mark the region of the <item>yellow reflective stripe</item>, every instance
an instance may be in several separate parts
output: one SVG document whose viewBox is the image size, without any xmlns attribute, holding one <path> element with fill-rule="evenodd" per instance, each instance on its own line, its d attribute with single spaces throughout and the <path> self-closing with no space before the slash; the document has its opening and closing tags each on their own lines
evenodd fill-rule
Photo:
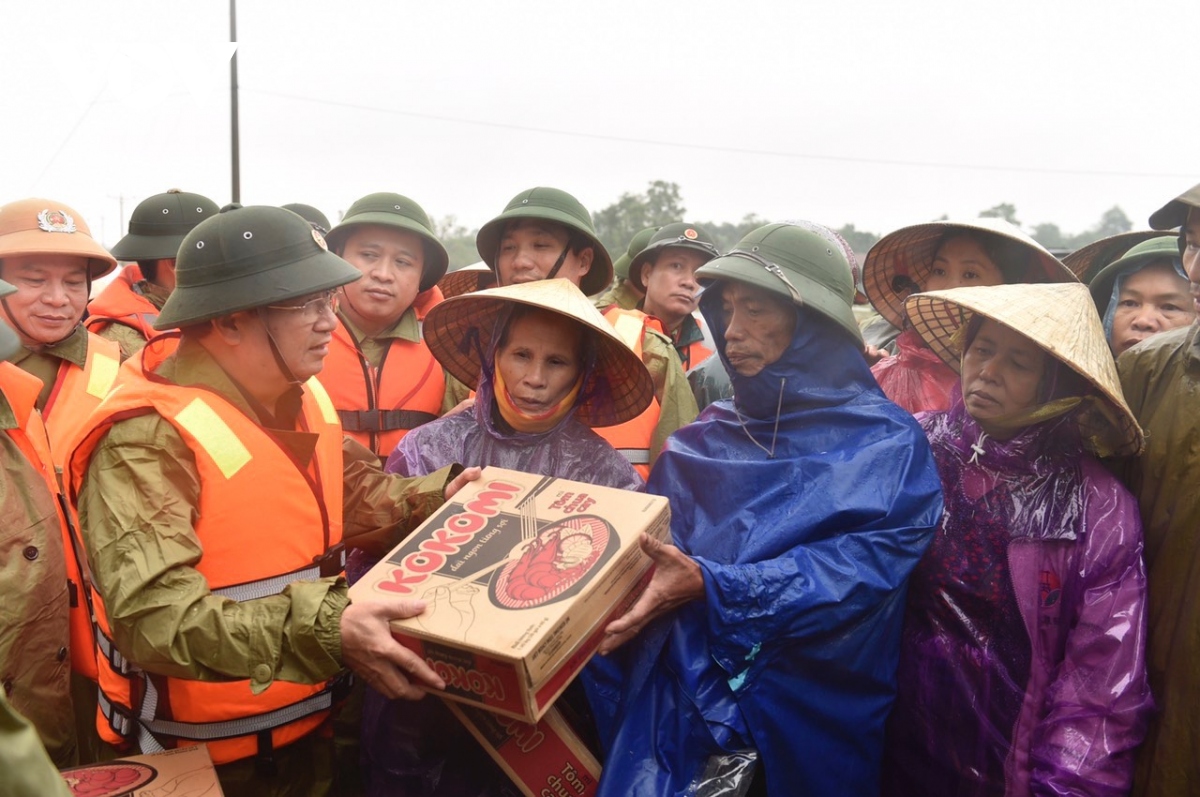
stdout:
<svg viewBox="0 0 1200 797">
<path fill-rule="evenodd" d="M 638 351 L 643 333 L 643 324 L 641 320 L 633 316 L 622 313 L 617 318 L 613 324 L 614 329 L 622 340 L 631 350 Z"/>
<path fill-rule="evenodd" d="M 228 480 L 253 459 L 251 454 L 234 432 L 216 412 L 200 398 L 196 398 L 176 415 L 176 421 L 196 439 Z"/>
<path fill-rule="evenodd" d="M 318 407 L 326 424 L 340 424 L 339 417 L 332 401 L 327 392 L 315 376 L 310 378 L 306 384 L 318 406 Z"/>
<path fill-rule="evenodd" d="M 107 395 L 117 376 L 119 368 L 119 360 L 100 353 L 93 353 L 88 359 L 86 392 L 94 397 L 103 398 Z"/>
</svg>

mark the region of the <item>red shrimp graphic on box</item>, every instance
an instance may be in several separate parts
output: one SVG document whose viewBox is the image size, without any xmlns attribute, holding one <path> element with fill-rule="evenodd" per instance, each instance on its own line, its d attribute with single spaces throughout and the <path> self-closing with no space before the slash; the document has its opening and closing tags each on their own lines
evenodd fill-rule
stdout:
<svg viewBox="0 0 1200 797">
<path fill-rule="evenodd" d="M 552 521 L 538 520 L 534 514 L 534 500 L 555 479 L 543 478 L 530 489 L 501 479 L 491 480 L 464 503 L 450 502 L 386 561 L 392 569 L 374 585 L 382 592 L 422 598 L 428 607 L 417 621 L 428 631 L 464 641 L 475 619 L 477 595 L 485 594 L 492 606 L 506 610 L 530 609 L 568 599 L 583 590 L 589 575 L 598 569 L 617 551 L 619 540 L 612 526 L 600 516 L 574 513 Z M 592 504 L 587 495 L 567 493 L 551 504 L 551 509 L 567 510 Z"/>
<path fill-rule="evenodd" d="M 64 777 L 73 797 L 120 797 L 133 794 L 134 790 L 152 781 L 158 774 L 154 768 L 147 765 L 133 762 L 117 761 L 112 763 L 64 773 Z"/>
</svg>

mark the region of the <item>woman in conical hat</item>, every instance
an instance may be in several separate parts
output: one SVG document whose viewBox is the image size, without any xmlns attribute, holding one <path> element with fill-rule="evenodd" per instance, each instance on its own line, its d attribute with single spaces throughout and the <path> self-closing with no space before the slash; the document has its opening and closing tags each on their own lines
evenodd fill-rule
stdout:
<svg viewBox="0 0 1200 797">
<path fill-rule="evenodd" d="M 932 543 L 910 580 L 898 674 L 898 697 L 889 722 L 884 771 L 885 795 L 1126 794 L 1132 778 L 1132 752 L 1142 739 L 1152 703 L 1144 666 L 1145 590 L 1141 526 L 1136 501 L 1093 455 L 1137 454 L 1143 435 L 1125 402 L 1096 310 L 1085 285 L 1003 285 L 936 291 L 908 298 L 908 313 L 914 329 L 962 378 L 949 411 L 918 415 L 930 441 L 942 483 L 946 510 Z"/>
<path fill-rule="evenodd" d="M 488 465 L 637 491 L 644 485 L 631 464 L 590 428 L 621 423 L 640 414 L 650 402 L 655 386 L 645 366 L 574 284 L 561 278 L 484 290 L 447 299 L 428 313 L 423 332 L 432 352 L 447 371 L 477 393 L 473 409 L 437 419 L 410 432 L 388 459 L 387 470 L 411 475 L 431 473 L 446 464 Z M 497 795 L 517 792 L 502 773 L 440 701 L 428 700 L 394 709 L 380 695 L 368 692 L 364 707 L 363 743 L 371 794 L 408 794 L 405 783 L 436 782 L 438 795 Z M 347 573 L 362 572 L 365 563 L 351 559 Z"/>
<path fill-rule="evenodd" d="M 863 276 L 865 293 L 876 309 L 899 333 L 894 342 L 894 353 L 873 365 L 872 371 L 887 397 L 912 413 L 948 409 L 951 389 L 958 379 L 907 325 L 904 316 L 904 299 L 914 292 L 1017 283 L 1077 282 L 1075 275 L 1045 249 L 1003 218 L 980 218 L 963 221 L 944 220 L 906 227 L 886 235 L 867 253 Z M 878 350 L 868 349 L 869 358 L 883 354 Z"/>
</svg>

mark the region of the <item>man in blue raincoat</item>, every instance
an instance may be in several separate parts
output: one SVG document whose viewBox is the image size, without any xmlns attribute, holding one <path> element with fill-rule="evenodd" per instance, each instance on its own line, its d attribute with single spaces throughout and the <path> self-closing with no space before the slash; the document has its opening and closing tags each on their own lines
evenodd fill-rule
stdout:
<svg viewBox="0 0 1200 797">
<path fill-rule="evenodd" d="M 876 795 L 884 724 L 893 699 L 906 580 L 929 542 L 943 508 L 939 480 L 924 433 L 911 416 L 885 398 L 869 372 L 851 309 L 854 290 L 849 265 L 832 235 L 818 225 L 772 224 L 749 233 L 731 252 L 706 264 L 696 275 L 712 281 L 700 303 L 734 387 L 734 400 L 712 403 L 695 422 L 672 435 L 651 475 L 647 490 L 670 498 L 674 547 L 643 539 L 643 548 L 657 564 L 653 582 L 628 614 L 609 625 L 601 649 L 620 679 L 593 678 L 589 688 L 607 753 L 600 795 L 683 795 L 705 786 L 743 750 L 756 753 L 768 793 L 775 795 Z"/>
</svg>

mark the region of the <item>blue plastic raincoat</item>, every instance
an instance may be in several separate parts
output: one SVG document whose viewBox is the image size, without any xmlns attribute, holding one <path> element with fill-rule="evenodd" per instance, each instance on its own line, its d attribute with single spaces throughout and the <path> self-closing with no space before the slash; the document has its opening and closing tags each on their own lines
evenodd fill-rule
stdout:
<svg viewBox="0 0 1200 797">
<path fill-rule="evenodd" d="M 620 693 L 592 695 L 608 749 L 599 795 L 687 795 L 711 755 L 751 748 L 758 751 L 771 795 L 870 795 L 877 794 L 884 721 L 892 704 L 906 580 L 927 545 L 943 508 L 938 476 L 925 435 L 912 417 L 882 396 L 858 348 L 844 332 L 814 312 L 800 309 L 797 330 L 786 354 L 752 378 L 741 377 L 728 366 L 737 398 L 709 405 L 696 422 L 672 434 L 651 475 L 647 490 L 671 499 L 673 539 L 703 568 L 706 597 L 649 626 L 638 639 L 615 654 L 627 672 Z M 700 303 L 724 360 L 725 345 L 718 292 L 710 291 Z M 615 717 L 602 703 L 615 701 Z"/>
</svg>

